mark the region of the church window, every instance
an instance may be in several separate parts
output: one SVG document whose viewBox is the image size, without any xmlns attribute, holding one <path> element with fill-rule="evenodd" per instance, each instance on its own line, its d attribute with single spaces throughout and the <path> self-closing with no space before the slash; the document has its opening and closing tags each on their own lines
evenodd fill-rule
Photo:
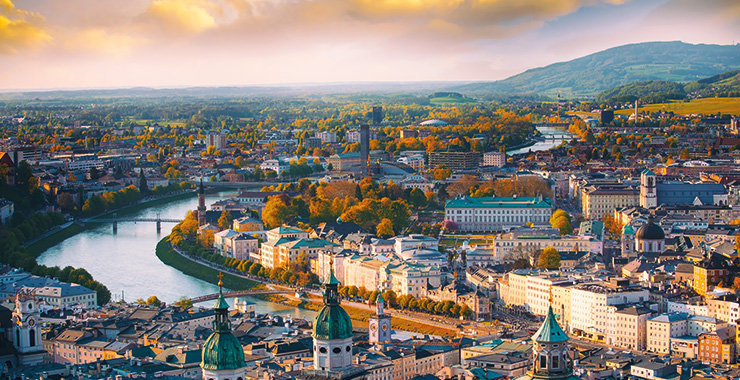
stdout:
<svg viewBox="0 0 740 380">
<path fill-rule="evenodd" d="M 559 368 L 559 358 L 557 356 L 553 356 L 552 359 L 552 368 L 556 369 Z"/>
<path fill-rule="evenodd" d="M 541 355 L 540 358 L 540 368 L 545 369 L 547 368 L 547 358 L 545 355 Z"/>
<path fill-rule="evenodd" d="M 326 347 L 321 347 L 319 350 L 320 353 L 326 353 L 327 351 Z"/>
<path fill-rule="evenodd" d="M 351 346 L 346 346 L 346 351 L 349 352 L 351 351 Z"/>
<path fill-rule="evenodd" d="M 341 352 L 341 348 L 337 347 L 336 346 L 333 350 L 333 351 L 335 354 L 339 354 Z"/>
<path fill-rule="evenodd" d="M 36 334 L 34 329 L 30 329 L 32 330 L 29 330 L 29 335 L 30 345 L 31 347 L 35 346 L 36 340 Z"/>
</svg>

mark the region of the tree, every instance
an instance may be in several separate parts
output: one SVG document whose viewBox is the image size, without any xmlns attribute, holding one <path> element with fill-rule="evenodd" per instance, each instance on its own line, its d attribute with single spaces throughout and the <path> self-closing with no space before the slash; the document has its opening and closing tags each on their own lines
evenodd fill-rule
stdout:
<svg viewBox="0 0 740 380">
<path fill-rule="evenodd" d="M 557 209 L 552 215 L 550 219 L 550 223 L 552 227 L 560 230 L 560 235 L 566 235 L 571 233 L 573 229 L 571 222 L 571 218 L 569 214 L 565 211 L 561 209 Z"/>
<path fill-rule="evenodd" d="M 560 266 L 560 254 L 556 248 L 547 246 L 542 252 L 539 256 L 539 261 L 538 265 L 540 269 L 558 269 Z"/>
<path fill-rule="evenodd" d="M 447 192 L 451 195 L 449 196 L 465 195 L 469 194 L 471 188 L 479 184 L 477 177 L 473 175 L 463 175 L 462 177 L 447 187 Z"/>
<path fill-rule="evenodd" d="M 146 300 L 146 304 L 147 306 L 160 307 L 160 306 L 162 302 L 155 296 L 151 296 Z"/>
<path fill-rule="evenodd" d="M 391 220 L 387 218 L 383 218 L 377 226 L 376 233 L 379 237 L 384 238 L 388 238 L 396 235 L 393 229 L 393 224 Z"/>
<path fill-rule="evenodd" d="M 417 188 L 413 188 L 409 195 L 409 201 L 415 208 L 419 209 L 425 207 L 427 203 L 427 197 L 421 189 Z"/>
<path fill-rule="evenodd" d="M 172 305 L 179 307 L 180 307 L 184 309 L 188 309 L 193 306 L 193 302 L 188 298 L 184 296 L 177 301 Z"/>
<path fill-rule="evenodd" d="M 468 306 L 469 305 L 463 305 L 461 308 L 460 313 L 460 317 L 461 315 L 464 319 L 468 319 L 471 316 L 473 312 Z"/>
<path fill-rule="evenodd" d="M 281 226 L 288 217 L 291 216 L 291 208 L 280 195 L 270 196 L 264 208 L 262 219 L 263 222 L 268 229 Z"/>
<path fill-rule="evenodd" d="M 74 209 L 75 205 L 74 197 L 69 193 L 67 192 L 63 192 L 59 194 L 58 199 L 58 203 L 61 208 L 66 212 L 68 212 Z"/>
<path fill-rule="evenodd" d="M 139 188 L 140 192 L 144 194 L 148 194 L 150 190 L 149 190 L 147 181 L 143 168 L 139 173 Z"/>
<path fill-rule="evenodd" d="M 686 148 L 685 148 L 681 150 L 679 154 L 679 159 L 684 160 L 689 160 L 690 158 L 690 154 L 688 149 Z"/>
<path fill-rule="evenodd" d="M 228 210 L 223 210 L 220 217 L 218 220 L 218 223 L 219 227 L 223 230 L 228 229 L 230 228 L 233 220 L 233 218 L 231 214 Z"/>
</svg>

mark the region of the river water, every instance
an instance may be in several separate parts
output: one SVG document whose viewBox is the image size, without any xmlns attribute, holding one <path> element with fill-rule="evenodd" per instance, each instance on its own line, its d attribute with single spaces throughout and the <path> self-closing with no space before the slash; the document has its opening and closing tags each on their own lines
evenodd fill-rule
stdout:
<svg viewBox="0 0 740 380">
<path fill-rule="evenodd" d="M 74 236 L 49 249 L 40 255 L 38 262 L 43 265 L 64 267 L 68 265 L 85 268 L 97 280 L 106 285 L 112 294 L 112 300 L 120 300 L 122 296 L 128 302 L 147 298 L 154 295 L 164 302 L 172 303 L 184 296 L 188 298 L 218 292 L 217 286 L 189 276 L 161 262 L 155 254 L 156 244 L 167 235 L 175 223 L 162 223 L 162 232 L 157 234 L 155 223 L 140 223 L 124 222 L 118 224 L 118 231 L 114 234 L 110 223 L 101 224 Z M 131 215 L 131 217 L 156 218 L 158 214 L 163 218 L 183 219 L 188 210 L 194 210 L 197 206 L 197 198 L 193 197 L 153 207 Z M 247 297 L 249 301 L 254 302 L 257 313 L 274 313 L 296 317 L 314 318 L 315 312 L 253 298 Z M 224 198 L 233 197 L 235 193 L 223 192 L 206 196 L 206 205 Z M 209 307 L 212 301 L 202 304 Z"/>
<path fill-rule="evenodd" d="M 571 141 L 573 134 L 568 132 L 566 128 L 547 126 L 537 126 L 537 130 L 545 137 L 545 141 L 537 141 L 534 145 L 508 151 L 507 154 L 519 154 L 547 150 L 558 146 L 564 141 Z M 567 134 L 568 138 L 557 137 L 553 140 L 552 136 L 561 136 Z"/>
</svg>

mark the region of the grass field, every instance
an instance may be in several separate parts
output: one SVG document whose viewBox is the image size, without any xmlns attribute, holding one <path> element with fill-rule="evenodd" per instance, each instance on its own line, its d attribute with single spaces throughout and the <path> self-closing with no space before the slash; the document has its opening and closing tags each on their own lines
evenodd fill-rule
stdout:
<svg viewBox="0 0 740 380">
<path fill-rule="evenodd" d="M 172 248 L 169 243 L 169 235 L 158 242 L 156 249 L 156 255 L 162 262 L 179 270 L 183 273 L 213 284 L 218 283 L 218 276 L 220 272 L 207 266 L 196 263 L 181 256 L 176 252 Z M 223 273 L 223 279 L 224 287 L 231 290 L 243 290 L 255 288 L 262 286 L 260 283 L 226 273 Z"/>
<path fill-rule="evenodd" d="M 468 98 L 450 97 L 438 97 L 436 98 L 431 98 L 429 102 L 433 105 L 443 105 L 458 104 L 475 103 L 479 102 L 477 100 Z"/>
<path fill-rule="evenodd" d="M 661 111 L 661 110 L 673 112 L 677 114 L 714 114 L 718 113 L 727 114 L 732 114 L 736 115 L 740 114 L 740 98 L 704 98 L 687 101 L 677 101 L 668 103 L 652 104 L 640 106 L 640 110 L 645 110 L 651 112 Z M 628 115 L 635 111 L 631 109 L 617 110 L 615 114 Z"/>
</svg>

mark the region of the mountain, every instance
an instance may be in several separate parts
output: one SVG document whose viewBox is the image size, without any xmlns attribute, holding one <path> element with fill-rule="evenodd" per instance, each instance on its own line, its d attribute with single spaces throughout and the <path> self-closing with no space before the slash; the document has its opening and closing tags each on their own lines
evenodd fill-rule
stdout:
<svg viewBox="0 0 740 380">
<path fill-rule="evenodd" d="M 619 46 L 569 61 L 552 64 L 544 67 L 531 69 L 503 80 L 484 83 L 476 83 L 448 88 L 447 90 L 472 94 L 499 93 L 518 94 L 533 93 L 543 95 L 555 96 L 559 93 L 568 98 L 573 97 L 593 96 L 602 91 L 615 87 L 641 81 L 662 81 L 689 82 L 719 74 L 731 70 L 740 69 L 740 45 L 722 45 L 690 44 L 677 41 L 670 42 L 649 42 Z"/>
<path fill-rule="evenodd" d="M 740 70 L 734 70 L 715 75 L 711 77 L 687 83 L 682 83 L 666 81 L 643 81 L 615 87 L 601 92 L 596 97 L 596 101 L 609 103 L 620 102 L 632 102 L 638 98 L 643 103 L 661 103 L 671 100 L 683 99 L 689 97 L 735 97 L 740 96 Z"/>
</svg>

